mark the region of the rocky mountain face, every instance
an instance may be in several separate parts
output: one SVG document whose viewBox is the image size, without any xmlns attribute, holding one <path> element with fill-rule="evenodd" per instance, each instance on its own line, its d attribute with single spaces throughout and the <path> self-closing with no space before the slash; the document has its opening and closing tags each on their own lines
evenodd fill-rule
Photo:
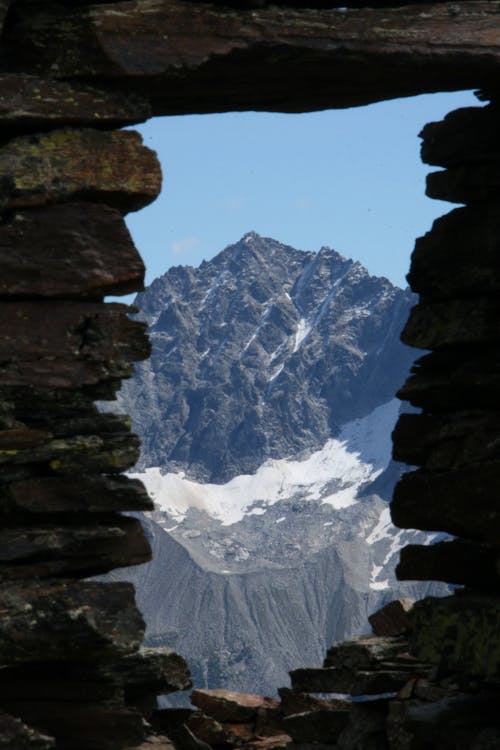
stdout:
<svg viewBox="0 0 500 750">
<path fill-rule="evenodd" d="M 136 298 L 142 317 L 148 324 L 153 347 L 150 361 L 138 366 L 136 377 L 123 389 L 121 399 L 144 443 L 140 467 L 157 466 L 166 471 L 183 471 L 193 479 L 221 483 L 236 475 L 255 471 L 267 459 L 297 455 L 300 451 L 320 448 L 345 422 L 367 414 L 391 399 L 403 381 L 414 355 L 399 342 L 399 334 L 409 314 L 411 293 L 395 288 L 387 279 L 371 277 L 363 267 L 325 246 L 317 253 L 296 250 L 252 232 L 198 268 L 174 267 Z"/>
<path fill-rule="evenodd" d="M 366 631 L 368 614 L 395 596 L 417 597 L 425 585 L 399 584 L 393 574 L 399 548 L 405 543 L 422 541 L 424 534 L 392 528 L 387 501 L 398 472 L 391 460 L 390 434 L 401 407 L 393 395 L 406 376 L 412 356 L 397 335 L 411 307 L 411 295 L 326 247 L 315 253 L 296 250 L 251 232 L 199 268 L 174 267 L 137 297 L 141 318 L 149 324 L 153 348 L 150 361 L 138 366 L 135 378 L 122 390 L 120 407 L 130 412 L 143 442 L 142 457 L 135 470 L 155 501 L 155 509 L 143 522 L 153 548 L 153 563 L 138 567 L 132 575 L 148 628 L 148 644 L 172 647 L 188 657 L 195 686 L 271 693 L 288 682 L 288 669 L 319 662 L 333 641 Z"/>
</svg>

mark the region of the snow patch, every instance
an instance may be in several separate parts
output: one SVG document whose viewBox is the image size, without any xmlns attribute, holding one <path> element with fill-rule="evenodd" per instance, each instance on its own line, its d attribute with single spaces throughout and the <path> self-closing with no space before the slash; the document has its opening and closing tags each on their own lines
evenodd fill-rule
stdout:
<svg viewBox="0 0 500 750">
<path fill-rule="evenodd" d="M 299 321 L 295 334 L 295 338 L 294 342 L 293 353 L 297 352 L 305 338 L 307 337 L 311 330 L 311 326 L 303 317 Z"/>
<path fill-rule="evenodd" d="M 284 364 L 281 364 L 274 373 L 270 376 L 269 381 L 270 382 L 274 380 L 279 376 L 282 371 L 284 367 Z"/>
<path fill-rule="evenodd" d="M 384 590 L 389 588 L 389 582 L 388 578 L 383 581 L 376 581 L 376 579 L 380 573 L 383 569 L 383 566 L 379 566 L 373 563 L 369 585 L 372 590 Z"/>
<path fill-rule="evenodd" d="M 391 521 L 389 508 L 387 506 L 382 512 L 377 523 L 367 538 L 366 541 L 370 546 L 381 540 L 391 538 L 392 536 L 391 530 L 394 528 Z"/>
<path fill-rule="evenodd" d="M 390 458 L 390 432 L 397 410 L 392 400 L 364 418 L 356 420 L 345 425 L 338 439 L 331 439 L 319 450 L 302 460 L 281 459 L 266 461 L 253 475 L 241 475 L 222 485 L 197 483 L 186 478 L 184 473 L 162 474 L 159 468 L 149 468 L 143 473 L 130 475 L 142 480 L 159 509 L 168 513 L 178 523 L 184 519 L 190 508 L 205 512 L 225 525 L 231 525 L 240 521 L 248 514 L 262 515 L 270 506 L 299 494 L 305 500 L 318 500 L 338 510 L 356 504 L 358 489 L 368 481 L 373 481 L 386 466 Z M 385 509 L 367 540 L 370 545 L 385 537 L 392 537 L 389 510 Z"/>
</svg>

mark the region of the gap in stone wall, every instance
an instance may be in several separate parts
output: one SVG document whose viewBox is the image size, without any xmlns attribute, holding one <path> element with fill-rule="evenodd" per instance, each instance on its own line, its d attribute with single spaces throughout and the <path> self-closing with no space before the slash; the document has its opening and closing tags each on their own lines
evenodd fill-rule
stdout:
<svg viewBox="0 0 500 750">
<path fill-rule="evenodd" d="M 152 206 L 128 217 L 128 224 L 150 271 L 149 280 L 167 270 L 168 265 L 195 265 L 211 251 L 216 253 L 251 229 L 297 247 L 317 250 L 323 243 L 366 264 L 370 271 L 388 276 L 402 285 L 416 235 L 428 232 L 434 218 L 450 210 L 450 205 L 424 198 L 424 175 L 429 169 L 420 163 L 418 132 L 427 121 L 440 120 L 452 108 L 479 105 L 471 91 L 387 102 L 356 110 L 297 115 L 279 115 L 248 113 L 155 119 L 140 127 L 146 145 L 157 150 L 164 170 L 164 192 Z M 293 179 L 305 168 L 306 190 L 316 190 L 301 216 L 302 223 L 285 220 L 300 207 L 295 201 Z M 381 256 L 388 243 L 393 244 L 383 260 Z M 270 228 L 276 207 L 276 230 Z M 294 240 L 294 231 L 301 232 L 302 241 Z M 371 215 L 382 213 L 383 218 L 377 222 Z M 302 147 L 309 160 L 296 151 Z M 310 234 L 316 235 L 316 242 L 308 240 Z M 263 195 L 255 195 L 261 184 Z M 337 241 L 337 229 L 343 239 Z"/>
<path fill-rule="evenodd" d="M 449 204 L 430 200 L 424 196 L 426 167 L 420 161 L 418 132 L 427 122 L 440 120 L 446 113 L 459 107 L 479 105 L 472 91 L 427 95 L 378 103 L 365 107 L 292 115 L 272 113 L 235 113 L 155 118 L 134 128 L 143 134 L 144 144 L 157 151 L 164 172 L 163 191 L 155 202 L 139 212 L 127 215 L 127 223 L 146 264 L 146 284 L 175 264 L 199 265 L 251 230 L 298 248 L 316 251 L 325 244 L 366 265 L 371 274 L 387 276 L 392 282 L 403 287 L 415 238 L 429 230 L 433 220 L 449 209 Z"/>
</svg>

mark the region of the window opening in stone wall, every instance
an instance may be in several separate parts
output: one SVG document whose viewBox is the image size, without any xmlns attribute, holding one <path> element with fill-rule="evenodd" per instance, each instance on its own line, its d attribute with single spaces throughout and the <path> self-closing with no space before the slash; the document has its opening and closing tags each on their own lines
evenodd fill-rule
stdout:
<svg viewBox="0 0 500 750">
<path fill-rule="evenodd" d="M 146 144 L 158 151 L 164 170 L 164 191 L 156 203 L 127 220 L 148 269 L 148 288 L 137 298 L 141 316 L 149 325 L 153 348 L 151 359 L 137 366 L 135 378 L 125 384 L 116 409 L 130 414 L 143 443 L 142 456 L 135 470 L 154 497 L 157 509 L 143 521 L 153 541 L 154 562 L 119 574 L 136 583 L 138 601 L 148 623 L 146 643 L 171 647 L 188 658 L 195 686 L 269 694 L 288 682 L 287 670 L 305 664 L 320 664 L 330 643 L 364 632 L 368 615 L 389 600 L 446 591 L 442 585 L 397 583 L 394 573 L 399 547 L 427 536 L 393 528 L 387 506 L 400 466 L 390 462 L 390 435 L 402 404 L 394 397 L 417 353 L 398 342 L 413 301 L 404 278 L 414 243 L 449 206 L 424 198 L 426 167 L 419 161 L 418 129 L 458 107 L 478 104 L 472 93 L 455 93 L 386 102 L 359 109 L 298 115 L 238 114 L 156 119 L 140 127 Z"/>
</svg>

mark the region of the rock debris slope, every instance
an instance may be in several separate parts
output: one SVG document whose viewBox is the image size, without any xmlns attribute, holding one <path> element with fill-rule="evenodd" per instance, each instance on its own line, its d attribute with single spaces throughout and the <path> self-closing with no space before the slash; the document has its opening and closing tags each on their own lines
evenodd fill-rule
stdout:
<svg viewBox="0 0 500 750">
<path fill-rule="evenodd" d="M 397 532 L 390 523 L 385 490 L 392 486 L 396 473 L 390 459 L 390 433 L 399 413 L 399 402 L 391 396 L 404 380 L 411 360 L 410 351 L 399 342 L 398 333 L 409 312 L 412 296 L 326 246 L 317 253 L 299 251 L 251 232 L 199 268 L 175 267 L 155 281 L 137 300 L 152 337 L 152 355 L 120 393 L 121 406 L 130 412 L 145 447 L 136 474 L 143 480 L 156 504 L 145 525 L 154 548 L 153 562 L 134 572 L 139 602 L 148 623 L 149 643 L 174 647 L 189 658 L 196 685 L 271 692 L 287 680 L 287 671 L 297 664 L 318 662 L 331 641 L 366 630 L 366 615 L 395 594 L 417 595 L 415 586 L 398 587 L 393 574 L 397 551 L 403 543 L 423 539 L 414 532 Z"/>
</svg>

